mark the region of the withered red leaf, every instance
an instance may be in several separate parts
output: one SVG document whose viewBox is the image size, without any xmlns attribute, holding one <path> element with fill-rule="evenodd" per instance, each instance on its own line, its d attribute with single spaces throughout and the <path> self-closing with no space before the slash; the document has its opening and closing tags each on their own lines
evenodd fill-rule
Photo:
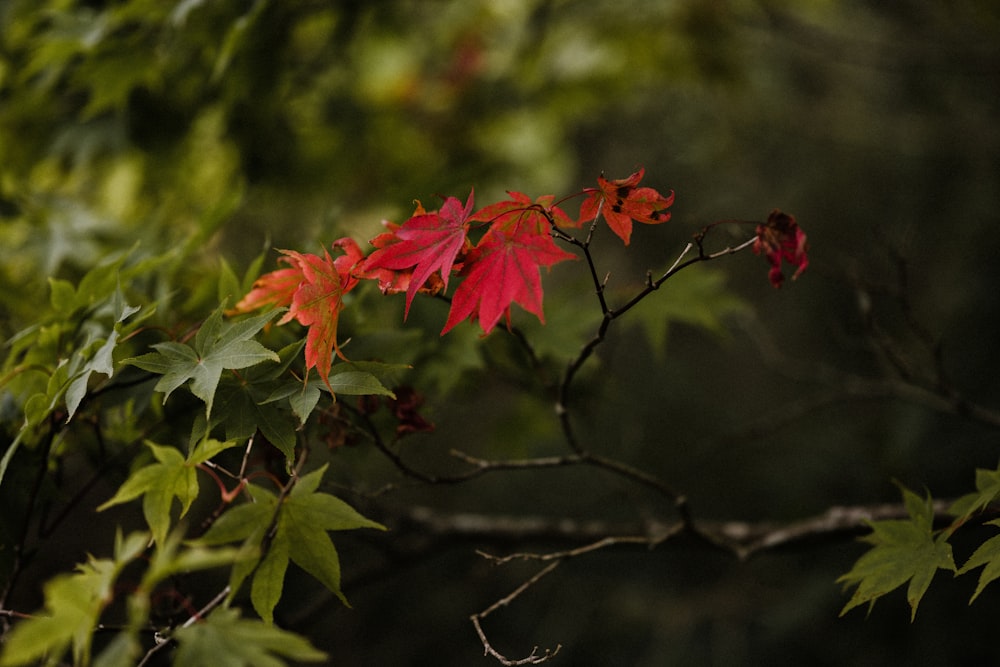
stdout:
<svg viewBox="0 0 1000 667">
<path fill-rule="evenodd" d="M 769 279 L 774 288 L 780 288 L 783 282 L 782 261 L 786 262 L 797 268 L 792 276 L 793 280 L 797 279 L 808 266 L 808 243 L 807 238 L 794 217 L 775 208 L 770 214 L 766 223 L 758 225 L 756 229 L 756 239 L 753 245 L 754 253 L 765 256 L 771 265 L 769 272 Z"/>
<path fill-rule="evenodd" d="M 668 221 L 671 216 L 668 210 L 674 200 L 674 192 L 664 197 L 656 189 L 645 187 L 637 187 L 644 175 L 644 169 L 640 169 L 625 179 L 607 180 L 601 175 L 598 179 L 598 188 L 588 188 L 583 191 L 588 195 L 581 205 L 577 224 L 581 225 L 602 215 L 613 232 L 621 238 L 627 246 L 630 241 L 633 221 L 649 224 L 658 224 Z"/>
</svg>

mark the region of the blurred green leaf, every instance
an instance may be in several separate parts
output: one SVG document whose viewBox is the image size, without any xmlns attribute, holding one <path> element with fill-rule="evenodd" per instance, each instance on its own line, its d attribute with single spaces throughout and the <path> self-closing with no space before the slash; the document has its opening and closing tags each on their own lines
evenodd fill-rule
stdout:
<svg viewBox="0 0 1000 667">
<path fill-rule="evenodd" d="M 320 662 L 326 660 L 326 654 L 314 648 L 305 638 L 257 620 L 242 619 L 237 609 L 217 608 L 202 622 L 177 630 L 173 637 L 179 642 L 174 664 L 189 667 L 244 667 L 251 665 L 258 667 L 279 667 L 288 664 L 283 658 L 299 662 Z"/>
<path fill-rule="evenodd" d="M 92 640 L 92 632 L 105 605 L 111 598 L 115 570 L 113 561 L 92 559 L 87 564 L 80 566 L 76 574 L 58 576 L 44 585 L 46 614 L 35 616 L 17 625 L 6 640 L 0 666 L 30 664 L 46 655 L 61 656 L 72 646 L 74 664 L 82 664 L 88 661 Z"/>
<path fill-rule="evenodd" d="M 628 314 L 628 320 L 639 324 L 643 329 L 652 347 L 662 358 L 667 347 L 667 339 L 671 324 L 684 324 L 702 329 L 718 336 L 725 336 L 728 332 L 727 325 L 733 317 L 747 313 L 750 305 L 728 287 L 726 272 L 699 264 L 679 272 L 666 281 L 657 292 L 651 294 Z"/>
<path fill-rule="evenodd" d="M 137 469 L 119 488 L 113 497 L 98 507 L 98 512 L 143 496 L 143 511 L 156 543 L 160 545 L 164 544 L 171 522 L 171 509 L 175 498 L 181 504 L 180 517 L 184 516 L 198 495 L 199 487 L 196 472 L 196 466 L 235 444 L 231 441 L 223 442 L 208 440 L 202 442 L 186 460 L 176 448 L 145 441 L 157 462 Z"/>
<path fill-rule="evenodd" d="M 114 586 L 116 579 L 123 568 L 143 552 L 138 546 L 143 540 L 142 534 L 137 533 L 124 540 L 118 535 L 115 560 L 90 557 L 85 564 L 78 565 L 76 573 L 60 575 L 48 581 L 44 587 L 45 611 L 18 623 L 5 639 L 0 665 L 4 667 L 34 663 L 44 658 L 47 664 L 54 664 L 67 650 L 72 649 L 73 664 L 89 664 L 94 630 L 104 609 L 114 598 Z"/>
</svg>

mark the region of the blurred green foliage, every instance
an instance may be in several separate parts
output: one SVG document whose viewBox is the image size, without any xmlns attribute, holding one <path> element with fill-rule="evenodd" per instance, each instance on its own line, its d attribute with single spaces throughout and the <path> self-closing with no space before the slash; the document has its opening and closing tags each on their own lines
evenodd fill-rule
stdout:
<svg viewBox="0 0 1000 667">
<path fill-rule="evenodd" d="M 973 468 L 996 465 L 995 431 L 895 399 L 819 401 L 829 369 L 878 378 L 882 359 L 866 335 L 866 312 L 918 368 L 935 363 L 906 324 L 912 315 L 943 342 L 950 381 L 984 404 L 998 404 L 995 285 L 1000 279 L 994 236 L 1000 214 L 1000 10 L 995 2 L 720 0 L 642 2 L 638 0 L 160 1 L 6 0 L 0 4 L 0 333 L 5 341 L 57 312 L 47 277 L 76 282 L 97 264 L 128 252 L 134 276 L 127 303 L 158 302 L 154 322 L 181 332 L 218 307 L 220 274 L 235 288 L 255 260 L 274 246 L 312 252 L 345 233 L 365 242 L 385 218 L 401 222 L 419 198 L 430 208 L 440 194 L 498 200 L 506 189 L 557 196 L 645 165 L 650 185 L 678 193 L 669 226 L 638 229 L 628 256 L 608 242 L 598 259 L 615 297 L 642 285 L 646 270 L 668 267 L 694 232 L 715 219 L 763 217 L 774 205 L 795 214 L 811 238 L 813 264 L 801 281 L 775 293 L 765 279 L 766 266 L 748 253 L 666 286 L 619 328 L 582 376 L 581 429 L 599 450 L 650 470 L 686 492 L 701 516 L 742 519 L 799 517 L 834 504 L 896 500 L 890 477 L 946 495 L 967 491 Z M 912 626 L 901 603 L 836 620 L 844 601 L 833 583 L 859 551 L 851 546 L 764 556 L 745 565 L 693 548 L 653 554 L 613 553 L 582 561 L 493 624 L 497 644 L 515 647 L 561 642 L 564 664 L 953 664 L 992 660 L 986 625 L 999 606 L 989 590 L 968 610 L 969 590 L 930 590 Z M 354 294 L 342 322 L 354 356 L 415 365 L 408 379 L 432 396 L 426 409 L 438 426 L 434 439 L 408 443 L 404 456 L 431 471 L 453 465 L 448 448 L 505 458 L 561 451 L 546 385 L 525 375 L 517 347 L 496 336 L 481 341 L 469 326 L 437 339 L 446 309 L 436 302 L 416 303 L 404 329 L 401 302 L 369 292 Z M 414 561 L 359 543 L 344 549 L 345 589 L 356 610 L 339 610 L 303 583 L 299 609 L 278 605 L 277 622 L 293 619 L 341 664 L 465 664 L 480 648 L 466 618 L 516 586 L 518 575 L 485 568 L 465 545 Z M 658 511 L 651 499 L 591 471 L 484 478 L 472 486 L 402 489 L 394 502 L 547 516 L 631 518 Z M 546 327 L 520 320 L 553 378 L 592 331 L 598 315 L 583 266 L 563 267 L 546 282 Z M 375 491 L 393 472 L 368 448 L 339 452 L 330 475 L 345 486 Z M 5 393 L 0 408 L 6 438 L 21 413 Z M 31 354 L 67 354 L 65 332 L 52 332 L 51 347 Z M 814 365 L 768 365 L 767 348 Z M 64 565 L 55 558 L 32 573 L 41 580 Z M 82 547 L 72 538 L 65 547 L 72 563 Z"/>
</svg>

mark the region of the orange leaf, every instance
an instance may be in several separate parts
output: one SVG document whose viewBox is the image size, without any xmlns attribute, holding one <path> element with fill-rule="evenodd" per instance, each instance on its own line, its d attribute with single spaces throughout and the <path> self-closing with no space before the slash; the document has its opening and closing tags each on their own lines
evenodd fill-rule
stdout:
<svg viewBox="0 0 1000 667">
<path fill-rule="evenodd" d="M 670 207 L 675 199 L 672 191 L 666 198 L 653 188 L 637 188 L 638 184 L 644 175 L 644 169 L 640 169 L 626 178 L 609 181 L 602 176 L 598 178 L 598 188 L 588 188 L 583 191 L 590 196 L 581 204 L 577 225 L 596 219 L 599 214 L 604 216 L 605 220 L 614 233 L 620 237 L 627 246 L 629 244 L 633 221 L 649 224 L 659 224 L 670 219 L 670 214 L 666 209 Z"/>
<path fill-rule="evenodd" d="M 333 352 L 344 359 L 336 340 L 338 319 L 342 305 L 343 288 L 341 278 L 329 254 L 325 252 L 322 258 L 316 255 L 298 253 L 294 251 L 282 251 L 293 263 L 297 263 L 303 279 L 293 296 L 289 310 L 279 323 L 287 322 L 294 318 L 301 324 L 308 327 L 305 352 L 306 370 L 315 367 L 319 375 L 328 386 Z"/>
<path fill-rule="evenodd" d="M 315 368 L 328 387 L 333 354 L 343 357 L 337 342 L 337 326 L 343 295 L 357 284 L 357 279 L 350 275 L 350 271 L 362 258 L 361 251 L 351 239 L 341 239 L 333 244 L 347 253 L 334 261 L 326 251 L 323 257 L 286 250 L 279 251 L 284 255 L 278 261 L 291 266 L 261 276 L 254 284 L 253 288 L 232 310 L 236 313 L 248 312 L 266 306 L 287 307 L 289 311 L 278 321 L 279 325 L 295 320 L 308 328 L 305 352 L 306 371 Z"/>
<path fill-rule="evenodd" d="M 256 280 L 251 291 L 244 296 L 228 314 L 237 314 L 250 312 L 269 305 L 276 307 L 287 307 L 291 303 L 293 294 L 297 290 L 302 279 L 301 270 L 290 268 L 271 272 L 262 276 Z"/>
</svg>

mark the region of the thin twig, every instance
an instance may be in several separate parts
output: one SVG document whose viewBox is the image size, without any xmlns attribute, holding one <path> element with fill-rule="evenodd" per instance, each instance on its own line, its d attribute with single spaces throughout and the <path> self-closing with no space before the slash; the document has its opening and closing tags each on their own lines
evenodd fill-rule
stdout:
<svg viewBox="0 0 1000 667">
<path fill-rule="evenodd" d="M 1000 427 L 1000 410 L 973 402 L 956 389 L 936 382 L 922 382 L 906 378 L 899 374 L 878 378 L 865 377 L 823 364 L 806 364 L 783 353 L 768 332 L 754 318 L 743 322 L 744 329 L 750 336 L 767 366 L 780 375 L 794 381 L 825 386 L 828 392 L 835 392 L 835 396 L 825 398 L 832 404 L 837 395 L 843 400 L 880 399 L 896 399 L 933 410 L 978 422 L 995 428 Z M 891 340 L 884 344 L 896 345 Z"/>
<path fill-rule="evenodd" d="M 181 627 L 183 628 L 188 627 L 199 621 L 204 619 L 207 615 L 226 599 L 232 589 L 227 584 L 220 592 L 187 620 Z"/>
<path fill-rule="evenodd" d="M 681 498 L 682 494 L 668 486 L 657 477 L 625 463 L 606 457 L 594 454 L 583 457 L 583 462 L 639 483 L 652 489 L 671 500 L 675 502 Z"/>
<path fill-rule="evenodd" d="M 623 535 L 621 536 L 609 536 L 582 546 L 561 551 L 540 553 L 528 552 L 518 552 L 502 556 L 497 556 L 481 550 L 476 550 L 476 553 L 497 565 L 502 565 L 514 560 L 530 560 L 546 562 L 577 557 L 607 548 L 622 545 L 643 545 L 651 547 L 665 540 L 665 536 L 656 536 Z"/>
<path fill-rule="evenodd" d="M 200 609 L 194 613 L 179 627 L 182 628 L 187 628 L 202 620 L 213 610 L 226 599 L 230 592 L 230 586 L 226 585 L 221 591 Z M 174 641 L 172 637 L 156 634 L 156 644 L 148 650 L 142 659 L 137 665 L 137 667 L 144 667 L 156 654 Z"/>
<path fill-rule="evenodd" d="M 530 578 L 522 583 L 509 594 L 501 598 L 482 611 L 469 616 L 484 648 L 484 655 L 493 657 L 501 664 L 507 666 L 517 665 L 540 664 L 555 656 L 561 648 L 561 644 L 554 649 L 546 649 L 540 656 L 536 645 L 529 655 L 521 659 L 509 659 L 497 651 L 491 644 L 482 628 L 481 621 L 494 612 L 501 608 L 505 607 L 547 575 L 556 569 L 562 561 L 556 560 L 547 565 Z"/>
<path fill-rule="evenodd" d="M 242 480 L 246 479 L 246 471 L 253 446 L 256 433 L 253 433 L 248 439 L 242 460 L 240 469 L 238 479 Z"/>
</svg>

